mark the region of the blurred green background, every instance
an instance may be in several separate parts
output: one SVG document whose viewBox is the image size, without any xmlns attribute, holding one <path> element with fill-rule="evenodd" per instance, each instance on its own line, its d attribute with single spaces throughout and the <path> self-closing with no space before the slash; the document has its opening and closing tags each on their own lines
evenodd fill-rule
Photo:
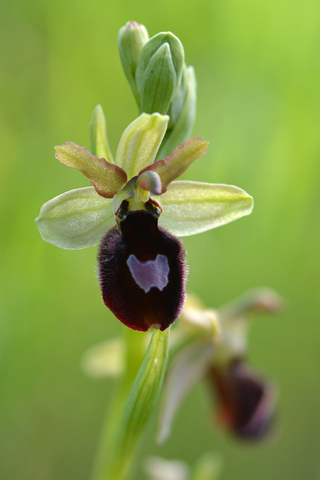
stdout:
<svg viewBox="0 0 320 480">
<path fill-rule="evenodd" d="M 216 307 L 257 286 L 270 286 L 289 301 L 284 316 L 257 318 L 250 333 L 250 362 L 280 385 L 279 427 L 274 442 L 256 445 L 243 445 L 230 438 L 212 423 L 210 401 L 204 386 L 197 387 L 181 408 L 171 438 L 160 448 L 153 442 L 157 415 L 153 415 L 139 452 L 139 461 L 151 453 L 192 462 L 205 451 L 214 450 L 225 458 L 221 480 L 242 479 L 277 480 L 320 479 L 320 296 L 319 292 L 320 174 L 320 6 L 317 0 L 211 0 L 166 0 L 151 4 L 140 0 L 86 1 L 0 0 L 0 142 L 1 182 L 0 397 L 0 478 L 4 480 L 88 480 L 104 412 L 112 394 L 113 382 L 88 380 L 80 370 L 80 357 L 92 344 L 120 333 L 121 325 L 102 304 L 95 274 L 96 248 L 66 252 L 42 241 L 33 222 L 44 202 L 69 189 L 89 185 L 78 171 L 65 167 L 54 158 L 53 146 L 69 140 L 89 147 L 89 123 L 95 104 L 101 103 L 106 114 L 111 148 L 115 151 L 121 132 L 138 115 L 135 103 L 122 71 L 117 50 L 117 32 L 130 19 L 145 24 L 151 36 L 162 30 L 172 30 L 184 43 L 187 63 L 195 67 L 198 83 L 198 114 L 193 133 L 211 141 L 209 152 L 191 167 L 183 178 L 239 185 L 255 197 L 254 214 L 222 228 L 185 239 L 190 269 L 188 289 L 198 294 L 208 306 Z M 138 467 L 136 479 L 145 478 Z"/>
</svg>

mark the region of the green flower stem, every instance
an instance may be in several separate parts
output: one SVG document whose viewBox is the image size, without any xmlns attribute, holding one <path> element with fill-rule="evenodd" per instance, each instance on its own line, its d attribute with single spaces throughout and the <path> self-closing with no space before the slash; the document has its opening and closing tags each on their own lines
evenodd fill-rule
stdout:
<svg viewBox="0 0 320 480">
<path fill-rule="evenodd" d="M 124 402 L 133 376 L 136 372 L 134 365 L 129 363 L 112 406 L 107 424 L 102 437 L 92 480 L 125 480 L 129 472 L 130 466 L 138 446 L 141 435 L 149 418 L 162 383 L 167 363 L 169 338 L 169 328 L 163 332 L 159 330 L 154 331 L 145 357 L 132 388 L 125 406 Z M 130 348 L 136 349 L 137 343 L 129 341 Z M 143 335 L 133 332 L 143 339 Z M 137 356 L 128 354 L 132 359 Z"/>
<path fill-rule="evenodd" d="M 124 371 L 116 386 L 114 394 L 103 425 L 100 442 L 96 455 L 93 473 L 92 480 L 98 480 L 106 478 L 104 473 L 108 467 L 110 449 L 117 431 L 125 405 L 127 399 L 135 378 L 138 372 L 145 353 L 145 334 L 128 328 L 123 328 L 123 339 L 125 346 L 125 366 Z"/>
</svg>

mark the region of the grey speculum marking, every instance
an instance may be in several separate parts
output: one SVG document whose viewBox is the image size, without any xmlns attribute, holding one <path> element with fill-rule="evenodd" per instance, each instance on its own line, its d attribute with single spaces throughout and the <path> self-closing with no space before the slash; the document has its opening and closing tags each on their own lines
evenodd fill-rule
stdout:
<svg viewBox="0 0 320 480">
<path fill-rule="evenodd" d="M 158 254 L 155 260 L 150 260 L 143 262 L 137 259 L 135 255 L 131 254 L 127 260 L 127 264 L 133 278 L 137 285 L 141 288 L 147 293 L 152 287 L 156 287 L 161 291 L 165 288 L 168 283 L 168 277 L 170 269 L 167 258 L 165 255 Z"/>
</svg>

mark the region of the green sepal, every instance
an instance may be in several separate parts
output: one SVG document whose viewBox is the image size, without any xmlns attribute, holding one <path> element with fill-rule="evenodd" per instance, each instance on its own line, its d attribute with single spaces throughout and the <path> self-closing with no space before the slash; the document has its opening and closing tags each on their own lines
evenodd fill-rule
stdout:
<svg viewBox="0 0 320 480">
<path fill-rule="evenodd" d="M 39 216 L 36 220 L 36 223 L 43 240 L 61 248 L 68 249 L 79 249 L 91 246 L 97 245 L 108 230 L 115 225 L 115 220 L 112 208 L 112 200 L 99 196 L 93 187 L 87 187 L 69 191 L 56 197 L 44 204 L 41 208 Z"/>
<path fill-rule="evenodd" d="M 159 220 L 159 225 L 167 229 L 176 236 L 187 236 L 203 232 L 223 225 L 238 219 L 251 213 L 253 206 L 253 198 L 243 190 L 235 186 L 222 184 L 212 184 L 199 182 L 185 181 L 176 181 L 169 185 L 165 193 L 160 197 L 163 210 Z"/>
<path fill-rule="evenodd" d="M 106 122 L 103 110 L 101 105 L 97 105 L 94 110 L 90 125 L 91 149 L 91 153 L 95 156 L 106 159 L 109 163 L 113 163 L 113 158 L 110 149 L 107 137 Z"/>
<path fill-rule="evenodd" d="M 146 171 L 155 171 L 160 177 L 162 185 L 162 192 L 164 193 L 170 183 L 181 175 L 190 165 L 194 161 L 207 152 L 209 142 L 204 141 L 199 137 L 194 137 L 176 148 L 170 156 L 157 161 L 151 165 L 147 166 L 140 174 Z"/>
<path fill-rule="evenodd" d="M 138 105 L 140 105 L 140 96 L 136 85 L 135 74 L 142 49 L 149 38 L 148 32 L 144 26 L 134 21 L 130 21 L 120 29 L 118 37 L 118 45 L 120 57 L 123 69 L 129 83 Z"/>
<path fill-rule="evenodd" d="M 85 147 L 81 147 L 72 142 L 66 142 L 59 146 L 55 147 L 56 153 L 55 155 L 57 159 L 68 166 L 77 168 L 82 173 L 92 182 L 98 194 L 106 198 L 112 198 L 122 186 L 126 183 L 127 177 L 125 171 L 118 166 L 108 162 L 103 158 L 99 158 L 91 154 Z"/>
<path fill-rule="evenodd" d="M 139 174 L 140 171 L 150 164 L 153 163 L 167 128 L 169 117 L 155 113 L 151 115 L 144 113 L 137 118 L 126 128 L 121 137 L 116 154 L 116 165 L 122 168 L 126 172 L 129 179 Z"/>
</svg>

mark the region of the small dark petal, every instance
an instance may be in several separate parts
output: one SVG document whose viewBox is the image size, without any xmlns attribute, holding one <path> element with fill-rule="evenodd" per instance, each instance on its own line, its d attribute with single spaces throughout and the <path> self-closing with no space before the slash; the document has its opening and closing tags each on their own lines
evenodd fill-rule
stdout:
<svg viewBox="0 0 320 480">
<path fill-rule="evenodd" d="M 185 300 L 185 283 L 186 277 L 185 254 L 182 244 L 178 239 L 162 228 L 158 227 L 157 220 L 154 215 L 146 211 L 129 212 L 126 217 L 120 224 L 121 234 L 116 227 L 109 230 L 101 242 L 98 257 L 99 264 L 98 271 L 104 303 L 122 323 L 135 330 L 146 331 L 151 327 L 158 328 L 164 330 L 173 323 L 180 314 Z"/>
<path fill-rule="evenodd" d="M 237 436 L 243 439 L 254 441 L 264 437 L 269 431 L 273 421 L 274 416 L 276 396 L 273 386 L 269 383 L 265 382 L 255 374 L 250 371 L 242 362 L 236 360 L 228 369 L 222 370 L 215 368 L 211 369 L 210 374 L 218 400 L 219 408 L 219 418 L 223 424 L 233 432 Z"/>
</svg>

